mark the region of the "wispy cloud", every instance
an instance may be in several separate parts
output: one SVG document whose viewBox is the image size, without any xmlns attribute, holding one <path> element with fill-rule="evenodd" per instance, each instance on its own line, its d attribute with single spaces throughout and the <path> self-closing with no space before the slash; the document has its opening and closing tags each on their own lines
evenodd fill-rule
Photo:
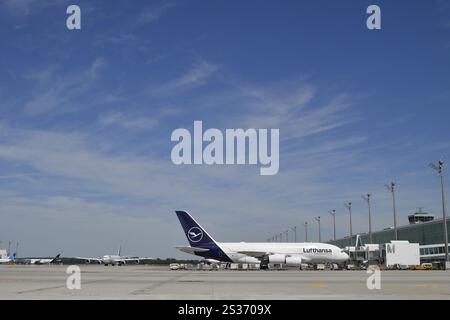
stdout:
<svg viewBox="0 0 450 320">
<path fill-rule="evenodd" d="M 242 85 L 233 80 L 231 89 L 223 94 L 217 94 L 204 102 L 209 105 L 216 105 L 216 109 L 223 109 L 225 105 L 233 106 L 236 111 L 233 115 L 227 115 L 228 122 L 247 128 L 278 128 L 282 131 L 281 140 L 296 140 L 309 136 L 323 133 L 340 128 L 361 119 L 351 107 L 358 100 L 358 96 L 343 92 L 337 93 L 329 92 L 325 89 L 301 82 L 295 81 L 280 84 L 258 85 Z M 217 103 L 222 97 L 223 101 Z"/>
<path fill-rule="evenodd" d="M 176 114 L 178 112 L 174 109 L 170 109 L 166 108 L 153 114 L 152 116 L 144 116 L 132 115 L 118 111 L 110 111 L 99 115 L 99 124 L 106 126 L 116 126 L 125 129 L 148 130 L 152 130 L 156 128 L 168 117 Z"/>
<path fill-rule="evenodd" d="M 24 104 L 24 114 L 28 116 L 34 116 L 44 114 L 51 112 L 60 113 L 76 109 L 74 102 L 87 93 L 93 93 L 91 89 L 95 80 L 98 76 L 101 69 L 105 64 L 104 59 L 98 57 L 89 67 L 76 72 L 60 75 L 54 68 L 35 73 L 31 75 L 31 79 L 35 79 L 36 83 L 31 95 Z M 30 78 L 30 74 L 26 77 Z"/>
<path fill-rule="evenodd" d="M 195 65 L 185 73 L 173 80 L 150 90 L 153 93 L 163 94 L 166 93 L 173 93 L 177 91 L 201 85 L 206 83 L 209 78 L 217 71 L 219 67 L 215 65 L 203 61 Z"/>
<path fill-rule="evenodd" d="M 89 74 L 91 78 L 96 78 L 98 75 L 101 69 L 105 67 L 106 63 L 104 58 L 100 57 L 100 58 L 95 59 L 93 63 L 91 65 L 89 69 Z"/>
<path fill-rule="evenodd" d="M 162 3 L 150 7 L 143 10 L 143 11 L 138 17 L 136 20 L 136 24 L 139 25 L 145 25 L 154 22 L 158 20 L 170 9 L 175 6 L 175 4 L 167 2 L 162 2 Z"/>
<path fill-rule="evenodd" d="M 36 10 L 51 6 L 64 4 L 69 2 L 68 0 L 64 0 L 60 1 L 56 0 L 0 0 L 0 7 L 1 7 L 14 16 L 23 17 L 27 16 L 31 14 Z"/>
</svg>

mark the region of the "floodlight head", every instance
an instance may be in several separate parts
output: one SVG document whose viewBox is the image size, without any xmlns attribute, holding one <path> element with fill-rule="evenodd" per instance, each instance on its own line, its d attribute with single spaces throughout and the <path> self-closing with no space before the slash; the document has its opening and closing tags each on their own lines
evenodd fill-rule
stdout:
<svg viewBox="0 0 450 320">
<path fill-rule="evenodd" d="M 435 163 L 430 163 L 429 165 L 431 168 L 439 173 L 441 173 L 443 168 L 443 161 L 441 160 L 439 160 L 438 165 L 434 164 Z"/>
</svg>

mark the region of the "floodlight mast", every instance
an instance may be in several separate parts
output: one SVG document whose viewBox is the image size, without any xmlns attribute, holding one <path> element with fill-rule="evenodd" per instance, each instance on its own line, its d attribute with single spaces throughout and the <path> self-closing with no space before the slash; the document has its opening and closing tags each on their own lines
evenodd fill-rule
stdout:
<svg viewBox="0 0 450 320">
<path fill-rule="evenodd" d="M 350 237 L 352 237 L 352 209 L 351 211 L 352 206 L 352 202 L 347 202 L 349 203 L 344 203 L 344 205 L 349 211 L 349 215 L 350 231 Z"/>
<path fill-rule="evenodd" d="M 371 207 L 370 200 L 371 194 L 368 193 L 367 195 L 363 195 L 361 196 L 363 200 L 365 200 L 368 204 L 369 223 L 369 240 L 371 244 L 372 242 L 372 232 L 371 215 Z"/>
<path fill-rule="evenodd" d="M 308 242 L 308 222 L 304 222 L 305 232 L 305 242 Z"/>
<path fill-rule="evenodd" d="M 334 241 L 336 241 L 336 222 L 335 218 L 336 214 L 336 210 L 334 209 L 331 211 L 329 211 L 329 214 L 333 216 L 333 223 L 334 237 Z"/>
<path fill-rule="evenodd" d="M 294 232 L 294 241 L 296 244 L 297 240 L 297 228 L 295 225 L 292 229 Z"/>
<path fill-rule="evenodd" d="M 441 187 L 441 199 L 442 203 L 443 219 L 444 234 L 445 248 L 445 262 L 449 262 L 448 236 L 447 227 L 447 220 L 446 207 L 445 198 L 444 177 L 444 162 L 443 160 L 439 160 L 437 164 L 431 163 L 429 165 L 433 170 L 437 171 L 440 177 Z"/>
<path fill-rule="evenodd" d="M 392 205 L 394 212 L 394 230 L 395 240 L 398 240 L 397 225 L 397 211 L 395 207 L 395 182 L 391 182 L 390 184 L 386 184 L 384 185 L 389 191 L 392 195 Z"/>
<path fill-rule="evenodd" d="M 321 231 L 320 220 L 320 216 L 314 218 L 318 223 L 318 228 L 319 234 L 318 232 L 319 240 L 319 244 L 321 241 Z"/>
</svg>

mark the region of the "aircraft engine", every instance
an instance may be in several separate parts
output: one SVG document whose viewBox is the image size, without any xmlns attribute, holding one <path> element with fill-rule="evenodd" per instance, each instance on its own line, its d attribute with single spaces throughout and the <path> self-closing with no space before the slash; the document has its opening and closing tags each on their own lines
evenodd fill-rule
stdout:
<svg viewBox="0 0 450 320">
<path fill-rule="evenodd" d="M 293 256 L 289 257 L 286 257 L 286 265 L 291 266 L 301 266 L 302 260 L 303 259 L 299 256 Z"/>
<path fill-rule="evenodd" d="M 283 254 L 273 254 L 268 256 L 268 262 L 271 263 L 277 264 L 282 263 L 286 263 L 286 256 Z"/>
<path fill-rule="evenodd" d="M 261 261 L 258 259 L 254 257 L 249 256 L 246 256 L 239 258 L 238 262 L 241 263 L 246 263 L 259 264 Z"/>
</svg>

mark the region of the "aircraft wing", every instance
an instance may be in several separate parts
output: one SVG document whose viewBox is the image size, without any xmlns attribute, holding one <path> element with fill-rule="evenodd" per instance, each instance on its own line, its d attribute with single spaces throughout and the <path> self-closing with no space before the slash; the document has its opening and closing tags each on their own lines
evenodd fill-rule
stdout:
<svg viewBox="0 0 450 320">
<path fill-rule="evenodd" d="M 210 250 L 208 249 L 203 248 L 189 247 L 182 246 L 178 246 L 175 248 L 183 252 L 191 254 L 195 254 L 197 252 L 206 252 Z"/>
<path fill-rule="evenodd" d="M 88 261 L 92 261 L 100 263 L 103 261 L 101 258 L 85 257 L 75 257 L 72 259 L 78 259 Z"/>
<path fill-rule="evenodd" d="M 238 251 L 238 253 L 253 257 L 257 258 L 259 259 L 269 255 L 273 254 L 272 252 L 262 251 Z"/>
<path fill-rule="evenodd" d="M 238 251 L 238 253 L 244 254 L 248 256 L 254 257 L 258 259 L 262 259 L 267 256 L 274 254 L 273 252 L 263 251 Z M 287 253 L 284 255 L 292 257 L 293 256 L 300 256 L 303 262 L 307 263 L 312 260 L 311 259 L 302 255 L 296 254 Z M 281 254 L 279 253 L 278 253 L 276 254 Z"/>
<path fill-rule="evenodd" d="M 127 257 L 123 258 L 113 259 L 116 261 L 121 261 L 125 262 L 130 261 L 134 261 L 149 260 L 153 260 L 156 258 L 148 257 Z"/>
</svg>

